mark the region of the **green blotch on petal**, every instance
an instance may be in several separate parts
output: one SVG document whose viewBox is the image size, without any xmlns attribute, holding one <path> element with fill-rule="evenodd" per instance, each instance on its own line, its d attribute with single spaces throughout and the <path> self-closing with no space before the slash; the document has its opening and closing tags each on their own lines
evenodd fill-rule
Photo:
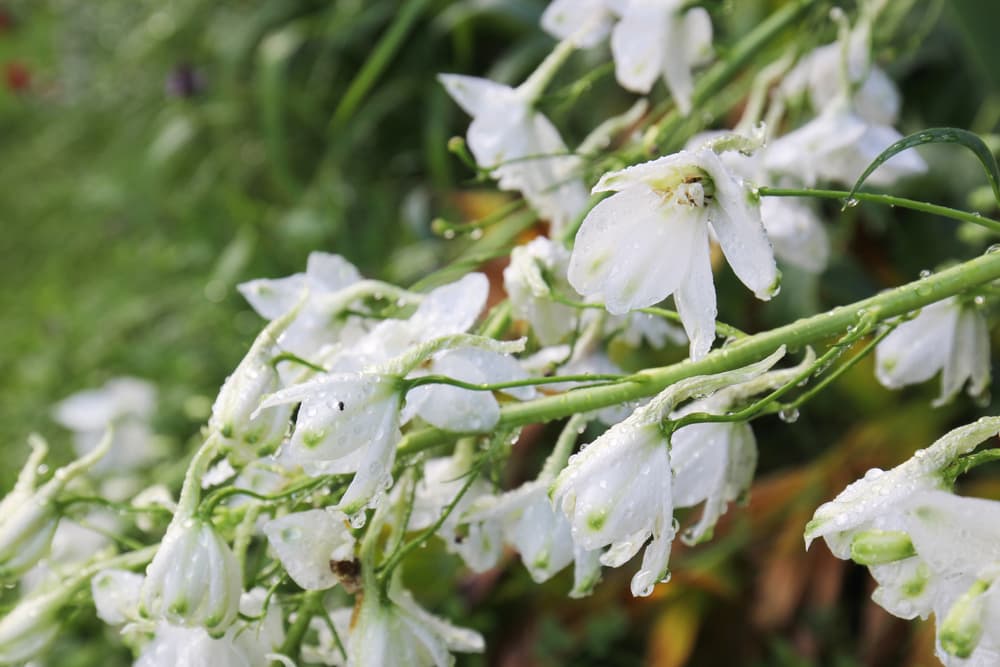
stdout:
<svg viewBox="0 0 1000 667">
<path fill-rule="evenodd" d="M 586 524 L 589 529 L 595 532 L 601 530 L 605 524 L 607 519 L 607 512 L 603 510 L 593 513 L 587 516 L 586 520 Z"/>
</svg>

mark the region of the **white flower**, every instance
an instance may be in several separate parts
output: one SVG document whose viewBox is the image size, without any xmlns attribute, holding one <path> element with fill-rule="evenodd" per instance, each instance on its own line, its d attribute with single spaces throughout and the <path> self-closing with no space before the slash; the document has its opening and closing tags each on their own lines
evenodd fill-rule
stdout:
<svg viewBox="0 0 1000 667">
<path fill-rule="evenodd" d="M 582 48 L 589 48 L 597 45 L 609 35 L 615 17 L 610 10 L 608 0 L 552 0 L 543 13 L 541 19 L 541 26 L 548 33 L 560 39 L 574 38 L 576 45 Z"/>
<path fill-rule="evenodd" d="M 878 66 L 868 63 L 867 44 L 862 44 L 857 40 L 853 40 L 845 63 L 843 44 L 837 42 L 818 47 L 799 61 L 781 83 L 780 90 L 787 97 L 794 97 L 807 91 L 813 109 L 822 110 L 847 93 L 844 77 L 845 70 L 849 77 L 851 86 L 854 90 L 851 99 L 854 110 L 863 119 L 873 124 L 891 125 L 896 122 L 901 104 L 901 98 L 898 90 L 890 77 Z"/>
<path fill-rule="evenodd" d="M 211 635 L 219 635 L 231 625 L 237 616 L 242 588 L 242 569 L 234 553 L 208 521 L 187 517 L 180 511 L 171 523 L 155 556 L 146 571 L 146 579 L 141 590 L 140 607 L 145 616 L 165 620 L 172 624 L 188 627 L 204 627 Z"/>
<path fill-rule="evenodd" d="M 481 653 L 485 649 L 482 636 L 471 630 L 456 627 L 420 607 L 408 592 L 403 589 L 394 579 L 385 598 L 373 591 L 364 596 L 356 623 L 350 635 L 348 646 L 348 667 L 367 667 L 377 665 L 381 667 L 449 667 L 455 661 L 450 651 Z"/>
<path fill-rule="evenodd" d="M 351 516 L 365 506 L 378 504 L 383 490 L 391 485 L 391 472 L 396 446 L 401 437 L 401 408 L 405 386 L 404 378 L 429 358 L 443 350 L 451 350 L 459 374 L 476 367 L 476 360 L 483 361 L 479 352 L 504 353 L 523 349 L 524 340 L 505 343 L 462 333 L 433 339 L 414 347 L 404 354 L 359 373 L 326 374 L 304 383 L 278 391 L 261 403 L 261 409 L 276 405 L 301 402 L 292 438 L 279 456 L 284 463 L 302 466 L 309 475 L 357 472 L 337 507 Z M 500 413 L 497 409 L 492 419 L 469 410 L 486 405 L 478 398 L 465 396 L 484 392 L 457 390 L 462 393 L 463 401 L 444 405 L 428 402 L 420 414 L 440 427 L 479 431 L 491 429 Z M 513 361 L 490 358 L 485 363 L 485 380 L 493 379 L 492 370 L 498 368 L 503 379 Z M 520 390 L 511 389 L 508 394 L 523 395 Z M 446 392 L 444 396 L 454 398 L 454 393 Z M 454 349 L 462 347 L 482 350 Z"/>
<path fill-rule="evenodd" d="M 366 505 L 391 483 L 390 477 L 395 447 L 401 438 L 400 425 L 401 387 L 398 377 L 372 372 L 325 375 L 305 383 L 279 391 L 263 402 L 262 407 L 301 402 L 295 427 L 290 441 L 282 448 L 278 459 L 284 464 L 302 465 L 306 473 L 314 476 L 358 471 L 338 506 L 345 512 L 353 514 Z"/>
<path fill-rule="evenodd" d="M 272 321 L 293 309 L 301 301 L 303 293 L 308 293 L 308 297 L 295 321 L 282 333 L 280 341 L 283 348 L 307 359 L 315 358 L 323 347 L 337 343 L 345 325 L 334 318 L 338 310 L 348 306 L 333 297 L 346 288 L 363 280 L 356 268 L 341 256 L 322 252 L 311 252 L 308 259 L 306 272 L 279 279 L 259 279 L 240 284 L 237 288 L 259 315 Z"/>
<path fill-rule="evenodd" d="M 624 87 L 634 92 L 648 93 L 659 76 L 663 77 L 679 110 L 685 114 L 691 112 L 691 98 L 693 91 L 692 68 L 707 61 L 711 55 L 712 27 L 709 15 L 705 9 L 697 7 L 682 12 L 683 0 L 625 0 L 618 3 L 621 18 L 612 31 L 611 46 L 615 61 L 617 81 Z"/>
<path fill-rule="evenodd" d="M 500 556 L 503 543 L 500 522 L 495 520 L 470 521 L 465 529 L 461 528 L 463 513 L 479 499 L 492 493 L 492 486 L 480 477 L 473 482 L 437 531 L 449 552 L 459 555 L 470 569 L 476 572 L 483 572 L 495 566 Z M 413 507 L 407 530 L 413 531 L 425 529 L 437 521 L 445 507 L 449 505 L 467 482 L 471 463 L 471 452 L 456 452 L 454 456 L 430 459 L 424 465 L 422 478 L 415 487 Z"/>
<path fill-rule="evenodd" d="M 33 450 L 19 476 L 14 488 L 0 503 L 0 581 L 16 577 L 33 567 L 49 552 L 59 519 L 55 505 L 57 497 L 68 483 L 90 469 L 108 452 L 112 442 L 112 431 L 108 431 L 97 447 L 85 456 L 70 464 L 55 471 L 51 479 L 39 488 L 35 488 L 37 471 L 48 450 L 46 443 L 38 436 L 33 436 L 30 440 Z"/>
<path fill-rule="evenodd" d="M 595 187 L 594 192 L 617 192 L 590 210 L 577 235 L 569 269 L 569 281 L 580 294 L 602 300 L 610 313 L 619 314 L 656 303 L 672 294 L 691 344 L 691 358 L 704 357 L 715 338 L 716 299 L 709 253 L 709 225 L 735 273 L 760 299 L 770 299 L 778 290 L 779 277 L 772 250 L 761 221 L 759 206 L 752 192 L 727 170 L 713 150 L 705 149 L 680 153 L 604 175 Z"/>
<path fill-rule="evenodd" d="M 592 550 L 611 545 L 601 559 L 602 564 L 614 567 L 624 564 L 652 539 L 646 547 L 640 571 L 632 578 L 632 595 L 650 595 L 655 583 L 669 577 L 668 561 L 674 533 L 672 473 L 670 451 L 660 423 L 677 403 L 695 394 L 703 394 L 731 384 L 750 380 L 764 372 L 780 359 L 784 352 L 783 347 L 766 359 L 746 368 L 717 375 L 693 377 L 674 384 L 623 421 L 613 426 L 593 443 L 572 457 L 552 486 L 552 501 L 569 517 L 574 542 L 583 549 Z"/>
<path fill-rule="evenodd" d="M 943 469 L 959 457 L 972 451 L 984 440 L 997 434 L 1000 429 L 1000 418 L 981 418 L 971 424 L 952 430 L 926 449 L 918 450 L 912 458 L 888 471 L 872 468 L 865 476 L 846 487 L 835 499 L 819 506 L 805 530 L 806 547 L 817 537 L 824 538 L 832 553 L 842 560 L 850 557 L 852 540 L 857 532 L 871 529 L 898 529 L 896 522 L 887 526 L 881 523 L 882 518 L 898 515 L 898 508 L 919 492 L 944 488 Z"/>
<path fill-rule="evenodd" d="M 553 288 L 556 292 L 573 297 L 566 276 L 570 256 L 565 247 L 544 237 L 539 237 L 526 244 L 513 249 L 510 256 L 510 263 L 503 273 L 505 286 L 514 314 L 528 322 L 539 341 L 543 345 L 556 345 L 573 331 L 577 323 L 577 312 L 572 307 L 556 302 L 552 297 Z"/>
<path fill-rule="evenodd" d="M 569 522 L 565 515 L 555 509 L 548 495 L 548 487 L 552 480 L 540 477 L 498 497 L 482 497 L 470 508 L 463 519 L 474 524 L 492 519 L 502 521 L 504 538 L 519 554 L 533 581 L 543 583 L 575 561 L 574 585 L 570 597 L 587 596 L 600 578 L 600 550 L 587 550 L 577 546 L 573 541 Z"/>
<path fill-rule="evenodd" d="M 240 611 L 247 616 L 263 616 L 262 621 L 251 623 L 239 622 L 233 625 L 221 636 L 215 638 L 201 628 L 178 627 L 164 622 L 157 625 L 155 637 L 143 650 L 136 662 L 134 667 L 269 667 L 277 657 L 274 653 L 281 646 L 284 636 L 280 612 L 271 604 L 264 614 L 263 603 L 266 593 L 261 589 L 256 589 L 243 595 L 240 601 Z"/>
<path fill-rule="evenodd" d="M 78 456 L 83 456 L 94 450 L 108 426 L 114 426 L 114 434 L 110 452 L 95 469 L 98 473 L 120 473 L 145 467 L 162 454 L 162 446 L 156 440 L 149 423 L 156 409 L 157 395 L 155 386 L 144 380 L 128 376 L 109 379 L 101 388 L 82 391 L 72 395 L 53 406 L 53 417 L 56 422 L 73 431 L 74 448 Z"/>
<path fill-rule="evenodd" d="M 0 664 L 9 665 L 20 664 L 32 658 L 42 651 L 60 633 L 61 613 L 72 598 L 86 582 L 89 577 L 85 573 L 66 580 L 52 587 L 37 590 L 23 598 L 0 619 Z"/>
<path fill-rule="evenodd" d="M 442 74 L 439 79 L 451 96 L 473 119 L 468 131 L 468 145 L 479 166 L 490 171 L 501 189 L 520 191 L 535 210 L 551 223 L 554 234 L 572 222 L 588 203 L 587 193 L 579 174 L 582 164 L 580 157 L 570 154 L 557 129 L 544 115 L 532 107 L 539 92 L 531 79 L 524 85 L 514 88 L 484 79 L 460 75 Z"/>
<path fill-rule="evenodd" d="M 941 394 L 932 404 L 939 406 L 950 401 L 968 381 L 968 393 L 973 396 L 981 395 L 988 387 L 990 380 L 990 347 L 987 323 L 981 312 L 971 303 L 963 303 L 953 297 L 925 306 L 914 319 L 902 323 L 876 346 L 876 376 L 881 384 L 892 389 L 923 382 L 941 371 Z"/>
<path fill-rule="evenodd" d="M 874 159 L 893 143 L 902 138 L 901 134 L 889 125 L 872 123 L 860 117 L 841 99 L 830 104 L 813 120 L 772 142 L 763 157 L 765 167 L 772 171 L 797 175 L 808 187 L 820 180 L 852 185 Z M 874 185 L 890 185 L 901 178 L 925 172 L 928 166 L 916 152 L 909 150 L 897 154 L 871 174 L 867 181 Z"/>
<path fill-rule="evenodd" d="M 218 433 L 237 446 L 236 452 L 247 458 L 280 444 L 287 430 L 291 414 L 291 406 L 275 406 L 262 410 L 258 410 L 262 397 L 279 389 L 281 385 L 280 375 L 271 362 L 279 353 L 278 340 L 300 317 L 303 305 L 300 293 L 298 302 L 288 311 L 274 318 L 260 333 L 245 356 L 231 375 L 227 377 L 214 403 L 209 421 L 209 429 Z M 249 444 L 249 452 L 241 451 Z"/>
<path fill-rule="evenodd" d="M 302 660 L 308 664 L 319 663 L 332 667 L 343 667 L 347 663 L 345 646 L 343 652 L 326 620 L 315 616 L 310 623 L 310 628 L 315 634 L 315 643 L 307 642 L 303 644 L 301 652 Z M 350 630 L 354 607 L 344 607 L 327 611 L 328 615 L 341 642 L 345 642 Z"/>
<path fill-rule="evenodd" d="M 292 580 L 304 590 L 325 590 L 339 582 L 331 567 L 332 562 L 353 560 L 355 540 L 347 525 L 347 517 L 341 512 L 316 509 L 290 514 L 270 521 L 263 526 L 263 531 L 283 566 Z"/>
</svg>

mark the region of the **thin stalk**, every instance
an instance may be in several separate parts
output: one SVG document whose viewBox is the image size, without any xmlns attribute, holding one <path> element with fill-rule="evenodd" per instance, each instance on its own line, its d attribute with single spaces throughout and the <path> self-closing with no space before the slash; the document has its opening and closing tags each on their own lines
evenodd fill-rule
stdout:
<svg viewBox="0 0 1000 667">
<path fill-rule="evenodd" d="M 975 224 L 1000 234 L 1000 222 L 978 214 L 929 203 L 884 194 L 856 192 L 852 195 L 849 191 L 831 190 L 759 187 L 756 192 L 761 196 L 786 197 L 811 197 L 815 198 L 843 200 L 846 206 L 853 206 L 852 200 L 862 202 L 874 203 L 909 209 Z"/>
<path fill-rule="evenodd" d="M 586 388 L 520 403 L 512 403 L 502 407 L 497 430 L 568 417 L 572 414 L 605 408 L 655 395 L 677 381 L 695 376 L 715 374 L 739 368 L 763 359 L 783 345 L 795 349 L 843 334 L 849 328 L 870 317 L 869 312 L 876 312 L 880 322 L 896 318 L 935 302 L 1000 278 L 1000 251 L 988 253 L 930 276 L 868 298 L 767 331 L 740 339 L 713 352 L 698 360 L 688 360 L 665 367 L 649 369 L 636 374 L 636 381 Z M 455 435 L 433 427 L 408 433 L 399 446 L 402 453 L 410 453 L 423 450 L 449 441 Z"/>
</svg>

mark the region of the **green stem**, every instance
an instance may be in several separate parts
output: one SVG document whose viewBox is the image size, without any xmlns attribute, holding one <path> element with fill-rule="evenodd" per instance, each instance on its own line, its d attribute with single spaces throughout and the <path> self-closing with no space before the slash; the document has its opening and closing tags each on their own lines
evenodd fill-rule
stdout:
<svg viewBox="0 0 1000 667">
<path fill-rule="evenodd" d="M 558 474 L 566 465 L 567 461 L 578 438 L 585 428 L 590 418 L 582 414 L 575 414 L 568 421 L 560 434 L 552 451 L 545 461 L 542 471 L 538 479 L 548 481 L 554 480 Z"/>
<path fill-rule="evenodd" d="M 627 382 L 644 381 L 644 378 L 631 375 L 609 374 L 579 374 L 575 375 L 540 377 L 531 377 L 518 380 L 488 384 L 484 383 L 472 383 L 441 375 L 425 375 L 403 381 L 404 391 L 408 391 L 420 386 L 432 384 L 443 384 L 473 391 L 500 391 L 513 388 L 569 382 Z"/>
<path fill-rule="evenodd" d="M 291 362 L 305 367 L 320 373 L 327 373 L 325 368 L 290 352 L 284 352 L 277 355 L 271 359 L 271 366 L 275 368 L 282 362 Z"/>
<path fill-rule="evenodd" d="M 996 232 L 1000 233 L 1000 222 L 980 215 L 943 206 L 889 195 L 863 192 L 856 192 L 852 195 L 849 191 L 835 190 L 781 188 L 759 187 L 756 192 L 761 196 L 786 197 L 809 197 L 827 199 L 845 200 L 847 206 L 852 206 L 852 200 L 874 203 L 909 209 L 975 224 Z"/>
<path fill-rule="evenodd" d="M 331 132 L 341 129 L 350 118 L 403 43 L 413 26 L 428 4 L 428 0 L 412 0 L 405 4 L 396 16 L 389 28 L 379 41 L 358 73 L 352 81 L 334 112 L 330 125 Z"/>
<path fill-rule="evenodd" d="M 222 439 L 217 433 L 213 433 L 201 446 L 197 451 L 189 464 L 184 480 L 174 520 L 182 516 L 182 520 L 194 516 L 201 498 L 201 481 L 209 465 L 218 453 Z"/>
<path fill-rule="evenodd" d="M 502 407 L 497 430 L 568 417 L 572 414 L 605 408 L 655 395 L 671 384 L 693 376 L 714 374 L 739 368 L 763 359 L 784 344 L 794 349 L 840 335 L 866 318 L 869 311 L 876 311 L 880 321 L 896 318 L 935 302 L 1000 278 L 1000 252 L 989 252 L 984 255 L 927 277 L 863 300 L 803 319 L 769 331 L 745 337 L 719 349 L 696 361 L 689 360 L 665 367 L 650 369 L 638 373 L 636 381 L 581 389 L 520 403 L 512 403 Z M 450 441 L 455 435 L 439 429 L 429 428 L 407 433 L 399 448 L 404 453 L 419 451 Z"/>
<path fill-rule="evenodd" d="M 384 581 L 388 580 L 396 566 L 411 552 L 436 533 L 447 519 L 469 489 L 478 477 L 479 472 L 478 468 L 473 468 L 469 472 L 466 480 L 461 489 L 447 506 L 443 510 L 435 522 L 422 531 L 414 538 L 398 549 L 378 568 L 378 577 Z"/>
<path fill-rule="evenodd" d="M 280 649 L 279 653 L 289 658 L 297 664 L 302 642 L 309 628 L 310 621 L 322 607 L 322 597 L 326 591 L 310 591 L 303 596 L 303 600 L 296 610 L 297 615 L 296 619 L 289 629 L 285 639 Z M 279 667 L 281 663 L 275 661 L 274 665 Z"/>
</svg>

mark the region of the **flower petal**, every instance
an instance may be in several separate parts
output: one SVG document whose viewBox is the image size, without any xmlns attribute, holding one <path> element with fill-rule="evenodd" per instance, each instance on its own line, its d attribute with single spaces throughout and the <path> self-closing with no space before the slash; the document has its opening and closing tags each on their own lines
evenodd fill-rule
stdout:
<svg viewBox="0 0 1000 667">
<path fill-rule="evenodd" d="M 715 326 L 717 311 L 715 290 L 710 258 L 707 231 L 703 229 L 697 242 L 692 244 L 690 262 L 687 274 L 674 294 L 674 301 L 690 343 L 690 357 L 696 361 L 706 355 L 716 337 Z"/>
<path fill-rule="evenodd" d="M 935 375 L 945 364 L 952 348 L 958 316 L 958 308 L 952 298 L 924 307 L 916 318 L 901 324 L 877 345 L 875 357 L 876 377 L 883 386 L 892 389 L 923 382 Z"/>
<path fill-rule="evenodd" d="M 474 117 L 484 113 L 500 104 L 508 103 L 514 97 L 515 91 L 511 87 L 482 78 L 463 75 L 449 74 L 439 74 L 438 79 L 452 98 L 470 115 Z"/>
<path fill-rule="evenodd" d="M 649 92 L 663 68 L 668 40 L 667 24 L 670 19 L 670 10 L 664 7 L 647 7 L 631 3 L 611 33 L 611 46 L 615 64 L 616 77 L 620 85 L 631 91 L 645 94 Z"/>
</svg>

